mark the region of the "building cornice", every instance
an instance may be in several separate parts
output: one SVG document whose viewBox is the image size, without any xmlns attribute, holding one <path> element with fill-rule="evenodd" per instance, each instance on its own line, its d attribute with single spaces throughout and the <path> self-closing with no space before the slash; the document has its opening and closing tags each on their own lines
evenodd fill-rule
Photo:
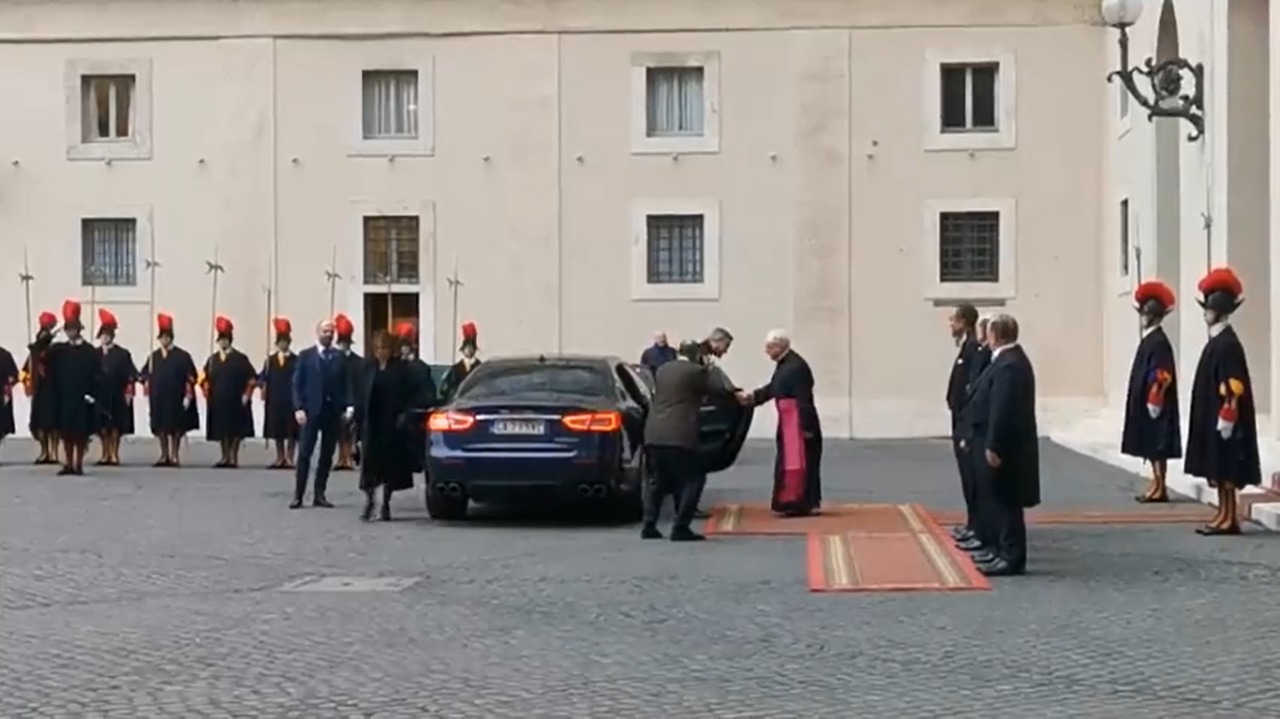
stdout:
<svg viewBox="0 0 1280 719">
<path fill-rule="evenodd" d="M 0 42 L 120 41 L 270 37 L 367 37 L 566 33 L 624 33 L 743 30 L 773 31 L 827 28 L 861 29 L 1099 25 L 1097 0 L 775 0 L 0 0 Z"/>
</svg>

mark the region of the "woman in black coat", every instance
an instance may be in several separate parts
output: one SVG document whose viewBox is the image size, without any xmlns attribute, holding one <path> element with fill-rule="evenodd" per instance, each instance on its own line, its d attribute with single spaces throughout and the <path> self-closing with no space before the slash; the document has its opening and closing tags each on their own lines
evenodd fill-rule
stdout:
<svg viewBox="0 0 1280 719">
<path fill-rule="evenodd" d="M 407 428 L 408 414 L 415 404 L 413 382 L 405 363 L 398 357 L 394 338 L 384 332 L 377 332 L 372 341 L 373 355 L 363 363 L 357 379 L 355 400 L 357 407 L 356 418 L 360 449 L 360 487 L 367 497 L 361 520 L 372 520 L 376 489 L 382 486 L 382 504 L 378 519 L 390 522 L 390 503 L 393 492 L 413 487 L 413 459 L 410 448 L 412 444 Z"/>
</svg>

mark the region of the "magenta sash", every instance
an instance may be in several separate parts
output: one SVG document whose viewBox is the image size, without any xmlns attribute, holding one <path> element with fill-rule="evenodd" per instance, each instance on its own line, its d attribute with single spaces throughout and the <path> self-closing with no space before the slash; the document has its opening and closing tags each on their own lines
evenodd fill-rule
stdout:
<svg viewBox="0 0 1280 719">
<path fill-rule="evenodd" d="M 777 398 L 775 402 L 778 418 L 781 443 L 781 470 L 782 474 L 777 499 L 780 504 L 793 504 L 802 502 L 804 498 L 807 470 L 805 446 L 797 401 L 793 398 Z"/>
</svg>

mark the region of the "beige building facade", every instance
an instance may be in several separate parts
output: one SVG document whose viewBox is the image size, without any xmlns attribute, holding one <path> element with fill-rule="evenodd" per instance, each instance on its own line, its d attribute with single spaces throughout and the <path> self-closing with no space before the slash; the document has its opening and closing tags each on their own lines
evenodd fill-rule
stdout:
<svg viewBox="0 0 1280 719">
<path fill-rule="evenodd" d="M 1138 268 L 1121 268 L 1119 201 L 1128 200 L 1125 256 L 1141 245 L 1144 275 L 1165 274 L 1187 301 L 1204 264 L 1199 212 L 1213 210 L 1213 257 L 1238 265 L 1250 292 L 1240 320 L 1267 406 L 1273 402 L 1271 338 L 1278 337 L 1270 279 L 1269 122 L 1265 0 L 1177 4 L 1182 52 L 1201 55 L 1210 70 L 1209 133 L 1203 143 L 1186 143 L 1173 119 L 1151 124 L 1133 108 L 1122 124 L 1117 91 L 1103 79 L 1116 62 L 1114 32 L 1102 25 L 1096 1 L 763 0 L 502 2 L 355 1 L 357 0 L 0 3 L 0 231 L 1 344 L 22 355 L 26 289 L 36 314 L 70 297 L 112 310 L 122 321 L 120 341 L 142 357 L 154 333 L 154 310 L 175 315 L 179 342 L 200 357 L 210 348 L 213 308 L 237 322 L 240 346 L 254 358 L 266 354 L 270 315 L 291 317 L 301 342 L 333 305 L 365 332 L 404 319 L 420 324 L 425 357 L 451 358 L 459 320 L 477 322 L 483 353 L 604 352 L 637 357 L 656 329 L 687 338 L 722 324 L 738 335 L 726 369 L 742 385 L 764 382 L 772 368 L 757 345 L 768 329 L 785 326 L 815 369 L 824 428 L 830 436 L 905 437 L 947 433 L 942 393 L 953 349 L 944 319 L 957 300 L 1017 314 L 1037 370 L 1044 422 L 1066 421 L 1087 408 L 1118 404 L 1136 334 L 1128 299 Z M 1182 362 L 1189 371 L 1204 335 L 1196 312 L 1176 316 Z M 1155 52 L 1160 3 L 1153 3 L 1134 33 L 1134 53 Z M 1157 148 L 1172 148 L 1181 174 L 1156 173 Z M 32 281 L 19 282 L 24 254 Z M 766 415 L 755 433 L 773 432 Z"/>
</svg>

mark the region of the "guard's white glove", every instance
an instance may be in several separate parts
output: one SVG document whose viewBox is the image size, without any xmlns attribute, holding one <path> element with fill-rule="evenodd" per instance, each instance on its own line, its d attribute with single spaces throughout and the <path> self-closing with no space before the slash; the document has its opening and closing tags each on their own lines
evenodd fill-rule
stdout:
<svg viewBox="0 0 1280 719">
<path fill-rule="evenodd" d="M 1147 404 L 1147 410 L 1151 418 L 1154 419 L 1158 418 L 1162 412 L 1162 407 L 1157 405 Z"/>
<path fill-rule="evenodd" d="M 251 395 L 245 395 L 243 396 L 242 397 L 242 404 L 246 406 L 250 404 L 251 399 Z"/>
<path fill-rule="evenodd" d="M 132 407 L 134 399 L 133 396 L 129 395 L 131 396 L 126 396 L 125 400 L 127 405 L 127 406 Z"/>
<path fill-rule="evenodd" d="M 184 397 L 182 404 L 183 409 L 185 410 L 190 408 L 192 400 L 190 397 Z"/>
<path fill-rule="evenodd" d="M 96 404 L 96 399 L 90 395 L 87 394 L 83 396 L 85 402 L 89 404 Z"/>
<path fill-rule="evenodd" d="M 350 422 L 354 417 L 354 407 L 347 407 L 344 411 L 343 416 L 343 420 Z"/>
<path fill-rule="evenodd" d="M 296 422 L 300 427 L 306 424 L 307 418 L 305 411 L 301 410 L 297 410 L 294 414 Z"/>
<path fill-rule="evenodd" d="M 1217 430 L 1223 440 L 1228 440 L 1233 434 L 1235 423 L 1226 421 L 1219 417 L 1217 424 Z"/>
</svg>

